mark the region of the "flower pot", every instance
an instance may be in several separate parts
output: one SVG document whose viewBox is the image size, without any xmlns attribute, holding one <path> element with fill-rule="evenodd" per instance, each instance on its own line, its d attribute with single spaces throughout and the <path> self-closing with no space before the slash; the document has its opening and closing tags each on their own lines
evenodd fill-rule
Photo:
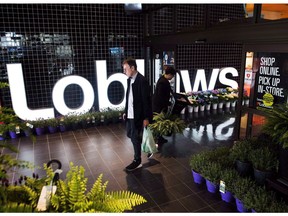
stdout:
<svg viewBox="0 0 288 216">
<path fill-rule="evenodd" d="M 56 133 L 57 131 L 57 127 L 52 126 L 48 126 L 49 133 Z"/>
<path fill-rule="evenodd" d="M 223 192 L 219 193 L 221 194 L 221 199 L 224 201 L 228 203 L 231 203 L 234 199 L 233 194 L 229 191 L 225 191 L 225 193 L 221 193 Z"/>
<path fill-rule="evenodd" d="M 206 104 L 206 109 L 208 112 L 211 108 L 211 104 Z"/>
<path fill-rule="evenodd" d="M 248 209 L 245 208 L 243 202 L 237 198 L 235 197 L 236 206 L 238 211 L 241 212 L 248 212 Z"/>
<path fill-rule="evenodd" d="M 25 136 L 28 137 L 30 136 L 32 132 L 31 133 L 31 129 L 25 129 L 24 132 Z"/>
<path fill-rule="evenodd" d="M 212 105 L 212 109 L 215 110 L 217 110 L 218 106 L 218 104 L 217 103 L 213 103 Z"/>
<path fill-rule="evenodd" d="M 219 189 L 219 185 L 217 185 L 206 179 L 206 184 L 207 190 L 211 193 L 216 193 Z"/>
<path fill-rule="evenodd" d="M 238 160 L 236 160 L 236 169 L 240 175 L 244 177 L 244 176 L 248 176 L 251 175 L 252 171 L 252 164 L 249 162 L 245 162 Z"/>
<path fill-rule="evenodd" d="M 194 112 L 198 112 L 199 110 L 199 106 L 195 106 L 194 108 Z"/>
<path fill-rule="evenodd" d="M 189 104 L 188 108 L 188 112 L 191 113 L 193 112 L 193 106 L 190 106 Z"/>
<path fill-rule="evenodd" d="M 36 135 L 38 135 L 39 136 L 44 134 L 45 132 L 45 128 L 43 127 L 38 127 L 36 128 L 35 129 Z"/>
<path fill-rule="evenodd" d="M 12 139 L 14 139 L 18 137 L 18 136 L 15 131 L 9 131 L 9 134 Z"/>
<path fill-rule="evenodd" d="M 200 110 L 202 113 L 205 109 L 205 105 L 200 105 Z"/>
<path fill-rule="evenodd" d="M 225 103 L 225 107 L 228 108 L 230 108 L 231 104 L 231 102 L 229 101 Z"/>
<path fill-rule="evenodd" d="M 184 108 L 181 110 L 181 114 L 185 114 L 186 108 Z"/>
<path fill-rule="evenodd" d="M 262 171 L 255 168 L 254 169 L 254 177 L 256 182 L 260 185 L 264 185 L 266 180 L 266 178 L 272 177 L 274 173 L 275 172 L 269 171 Z"/>
<path fill-rule="evenodd" d="M 60 125 L 59 128 L 61 132 L 63 132 L 67 131 L 67 127 L 64 125 Z"/>
<path fill-rule="evenodd" d="M 236 102 L 238 101 L 235 101 L 231 102 L 231 107 L 236 107 Z"/>
<path fill-rule="evenodd" d="M 204 181 L 205 180 L 202 175 L 198 173 L 193 170 L 192 169 L 192 173 L 194 181 L 196 184 L 202 184 Z"/>
<path fill-rule="evenodd" d="M 218 109 L 222 109 L 223 107 L 223 102 L 219 102 L 218 105 Z"/>
</svg>

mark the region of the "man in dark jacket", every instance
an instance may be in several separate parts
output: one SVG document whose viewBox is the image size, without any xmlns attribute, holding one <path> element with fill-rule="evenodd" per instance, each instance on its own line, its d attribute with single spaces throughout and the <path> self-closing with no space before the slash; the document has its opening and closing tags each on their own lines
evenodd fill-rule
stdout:
<svg viewBox="0 0 288 216">
<path fill-rule="evenodd" d="M 133 145 L 134 151 L 134 159 L 131 164 L 126 167 L 126 171 L 132 171 L 138 168 L 142 167 L 141 160 L 141 148 L 142 136 L 143 128 L 148 126 L 152 119 L 151 100 L 151 96 L 149 84 L 145 77 L 137 71 L 137 65 L 135 59 L 128 59 L 123 61 L 123 69 L 128 78 L 127 83 L 126 99 L 125 112 L 123 118 L 126 122 L 127 135 L 131 140 Z"/>
<path fill-rule="evenodd" d="M 172 92 L 173 94 L 169 81 L 175 76 L 176 72 L 176 71 L 173 67 L 169 66 L 165 68 L 165 70 L 164 74 L 158 79 L 153 97 L 153 102 L 152 104 L 153 108 L 153 112 L 159 113 L 162 112 L 167 112 L 170 104 L 170 99 Z M 159 148 L 161 148 L 161 145 L 168 141 L 161 136 L 160 136 L 158 137 L 157 138 L 157 143 Z"/>
</svg>

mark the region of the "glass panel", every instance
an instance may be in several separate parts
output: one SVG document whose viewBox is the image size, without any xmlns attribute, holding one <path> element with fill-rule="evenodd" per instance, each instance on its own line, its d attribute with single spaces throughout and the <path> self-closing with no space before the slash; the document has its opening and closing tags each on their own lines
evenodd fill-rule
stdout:
<svg viewBox="0 0 288 216">
<path fill-rule="evenodd" d="M 288 4 L 262 4 L 261 13 L 261 18 L 267 20 L 276 20 L 288 18 Z"/>
<path fill-rule="evenodd" d="M 255 97 L 257 100 L 257 110 L 263 108 L 267 109 L 273 108 L 273 105 L 283 103 L 287 101 L 287 95 L 288 73 L 287 75 L 288 67 L 288 53 L 266 53 L 257 53 L 257 56 L 254 56 L 253 65 L 253 71 L 256 75 L 256 82 L 257 88 L 255 88 Z"/>
<path fill-rule="evenodd" d="M 247 125 L 248 115 L 245 111 L 241 117 L 240 122 L 240 129 L 239 138 L 242 139 L 246 138 Z"/>
<path fill-rule="evenodd" d="M 266 118 L 265 116 L 262 116 L 254 114 L 252 120 L 252 125 L 251 129 L 252 127 L 251 136 L 253 137 L 257 136 L 261 133 L 262 127 L 265 124 Z"/>
<path fill-rule="evenodd" d="M 254 4 L 244 4 L 245 6 L 244 5 L 245 8 L 245 12 L 246 10 L 245 16 L 246 18 L 253 17 L 254 8 Z"/>
<path fill-rule="evenodd" d="M 253 80 L 254 80 L 252 75 L 253 75 L 252 71 L 253 59 L 253 52 L 247 52 L 246 55 L 245 67 L 244 82 L 243 98 L 242 105 L 244 106 L 248 106 L 249 104 L 250 92 L 253 85 Z"/>
</svg>

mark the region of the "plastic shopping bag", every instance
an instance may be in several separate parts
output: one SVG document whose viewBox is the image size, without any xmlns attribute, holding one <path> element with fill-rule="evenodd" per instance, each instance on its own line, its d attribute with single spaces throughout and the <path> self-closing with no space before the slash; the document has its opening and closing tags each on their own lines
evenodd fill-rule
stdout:
<svg viewBox="0 0 288 216">
<path fill-rule="evenodd" d="M 141 150 L 146 153 L 155 153 L 157 152 L 157 148 L 154 140 L 153 135 L 149 127 L 144 127 L 143 132 L 142 142 L 141 146 Z"/>
</svg>

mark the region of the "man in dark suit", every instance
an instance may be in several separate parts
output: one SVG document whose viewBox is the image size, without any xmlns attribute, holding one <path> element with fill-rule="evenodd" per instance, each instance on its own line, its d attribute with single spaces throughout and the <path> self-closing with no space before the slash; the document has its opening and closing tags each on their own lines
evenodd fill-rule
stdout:
<svg viewBox="0 0 288 216">
<path fill-rule="evenodd" d="M 124 73 L 128 76 L 127 82 L 126 103 L 123 118 L 126 122 L 127 135 L 131 140 L 133 145 L 134 151 L 134 159 L 131 164 L 126 167 L 126 171 L 132 171 L 138 168 L 142 167 L 141 160 L 141 148 L 142 136 L 143 128 L 148 126 L 152 120 L 151 97 L 150 89 L 149 84 L 145 77 L 137 71 L 137 65 L 135 59 L 128 59 L 123 61 L 123 67 Z"/>
<path fill-rule="evenodd" d="M 167 112 L 170 104 L 170 99 L 172 92 L 173 94 L 169 81 L 175 76 L 176 72 L 176 71 L 173 67 L 169 66 L 167 66 L 163 75 L 158 79 L 153 97 L 153 102 L 152 104 L 153 108 L 153 112 L 159 113 L 162 112 Z M 160 150 L 161 146 L 168 141 L 161 136 L 158 136 L 157 140 L 158 147 Z"/>
</svg>

